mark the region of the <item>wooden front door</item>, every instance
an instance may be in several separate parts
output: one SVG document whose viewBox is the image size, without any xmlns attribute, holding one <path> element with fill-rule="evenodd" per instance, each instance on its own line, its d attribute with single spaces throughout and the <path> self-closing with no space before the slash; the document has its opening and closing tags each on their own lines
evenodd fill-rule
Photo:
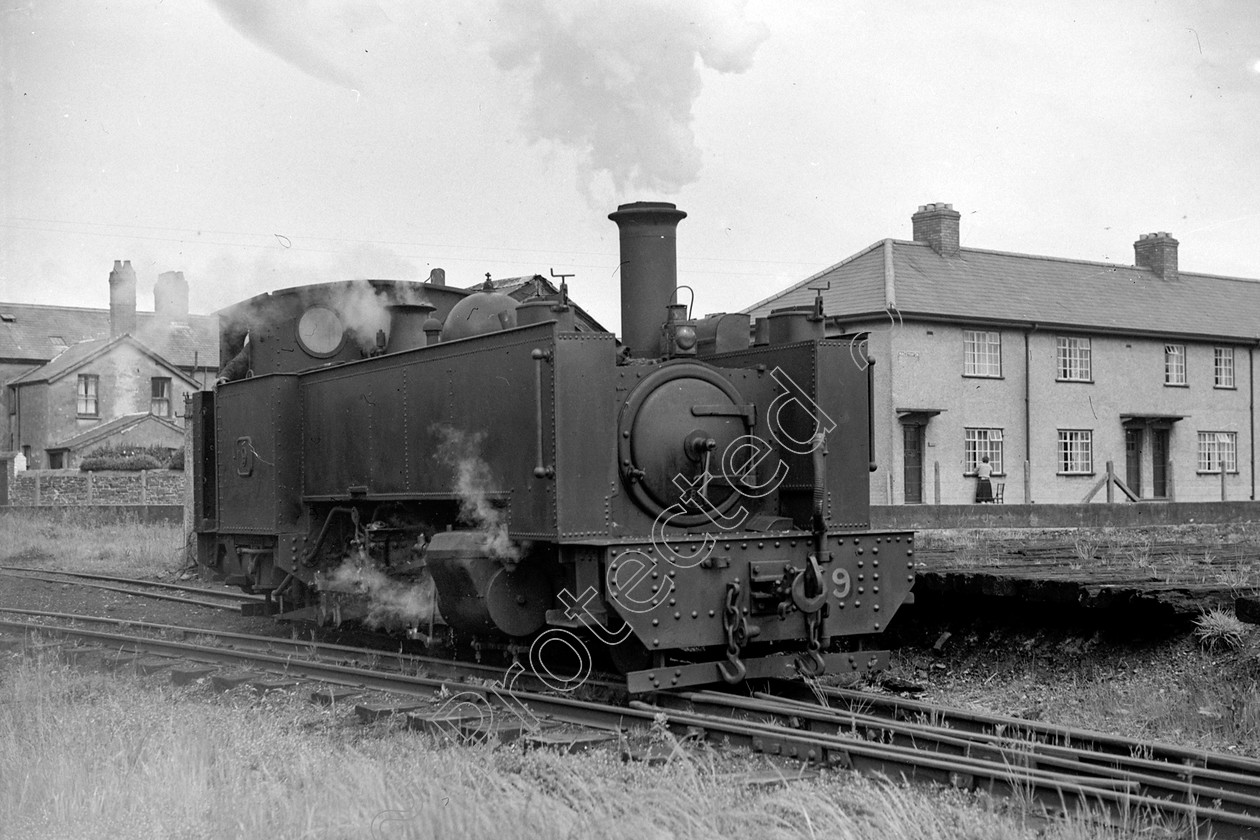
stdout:
<svg viewBox="0 0 1260 840">
<path fill-rule="evenodd" d="M 1169 429 L 1151 429 L 1151 435 L 1153 468 L 1152 473 L 1152 495 L 1157 498 L 1166 498 L 1168 494 L 1168 485 Z"/>
<path fill-rule="evenodd" d="M 1142 429 L 1125 429 L 1126 468 L 1125 481 L 1131 491 L 1138 496 L 1142 496 L 1141 473 L 1142 445 Z"/>
<path fill-rule="evenodd" d="M 924 426 L 908 424 L 903 426 L 904 450 L 903 470 L 904 504 L 923 504 L 923 458 Z"/>
</svg>

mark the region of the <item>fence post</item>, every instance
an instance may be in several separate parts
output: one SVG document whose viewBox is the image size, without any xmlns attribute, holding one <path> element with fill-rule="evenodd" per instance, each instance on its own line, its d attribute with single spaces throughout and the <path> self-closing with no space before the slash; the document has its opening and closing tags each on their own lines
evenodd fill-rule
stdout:
<svg viewBox="0 0 1260 840">
<path fill-rule="evenodd" d="M 1227 501 L 1227 490 L 1226 481 L 1227 477 L 1225 460 L 1224 462 L 1223 456 L 1220 461 L 1220 484 L 1221 500 L 1222 502 Z"/>
<path fill-rule="evenodd" d="M 1175 496 L 1174 467 L 1173 461 L 1169 459 L 1167 464 L 1166 477 L 1166 496 L 1169 501 L 1175 501 L 1176 495 Z"/>
<path fill-rule="evenodd" d="M 94 504 L 94 475 L 93 471 L 88 471 L 86 474 L 87 489 L 86 494 L 87 504 Z"/>
<path fill-rule="evenodd" d="M 1107 503 L 1114 503 L 1114 481 L 1113 462 L 1109 460 L 1106 463 L 1106 499 Z"/>
<path fill-rule="evenodd" d="M 141 504 L 146 505 L 148 504 L 147 481 L 148 470 L 140 470 L 140 500 Z"/>
<path fill-rule="evenodd" d="M 1031 486 L 1030 463 L 1027 459 L 1023 463 L 1023 492 L 1024 496 L 1023 500 L 1024 504 L 1031 504 Z"/>
<path fill-rule="evenodd" d="M 939 506 L 941 503 L 941 485 L 940 466 L 939 461 L 934 461 L 934 504 Z"/>
<path fill-rule="evenodd" d="M 34 485 L 34 504 L 39 507 L 42 503 L 42 498 L 41 477 L 39 471 L 33 471 L 35 480 Z"/>
</svg>

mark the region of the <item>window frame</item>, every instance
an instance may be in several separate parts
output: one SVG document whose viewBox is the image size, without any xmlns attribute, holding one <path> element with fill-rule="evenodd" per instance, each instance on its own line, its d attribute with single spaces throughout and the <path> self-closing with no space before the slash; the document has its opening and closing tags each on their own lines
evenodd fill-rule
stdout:
<svg viewBox="0 0 1260 840">
<path fill-rule="evenodd" d="M 1215 389 L 1228 390 L 1237 390 L 1237 386 L 1234 347 L 1217 345 L 1213 349 L 1213 380 Z M 1223 383 L 1224 377 L 1222 373 L 1228 370 L 1228 384 Z M 1223 360 L 1228 360 L 1228 365 L 1223 364 Z"/>
<path fill-rule="evenodd" d="M 963 333 L 964 343 L 963 376 L 970 378 L 982 378 L 999 379 L 1003 378 L 1002 337 L 1001 331 L 964 329 Z M 996 372 L 989 372 L 994 357 L 996 357 Z"/>
<path fill-rule="evenodd" d="M 100 418 L 100 398 L 99 375 L 93 374 L 79 374 L 76 387 L 76 417 L 81 418 Z M 85 410 L 89 403 L 91 410 Z M 91 385 L 90 389 L 84 386 Z"/>
<path fill-rule="evenodd" d="M 151 377 L 151 387 L 150 414 L 160 417 L 169 419 L 172 415 L 172 406 L 173 383 L 171 377 Z M 155 405 L 160 402 L 165 402 L 165 413 L 159 413 L 154 410 Z M 165 396 L 159 396 L 155 392 L 159 383 L 164 383 Z"/>
<path fill-rule="evenodd" d="M 1196 464 L 1196 473 L 1200 475 L 1220 475 L 1221 436 L 1225 437 L 1228 443 L 1225 473 L 1229 475 L 1239 475 L 1237 432 L 1225 430 L 1202 430 L 1197 433 Z"/>
<path fill-rule="evenodd" d="M 1187 346 L 1183 343 L 1164 343 L 1164 387 L 1189 387 L 1187 365 Z"/>
<path fill-rule="evenodd" d="M 1090 476 L 1095 474 L 1093 462 L 1092 441 L 1093 429 L 1063 428 L 1056 430 L 1057 434 L 1056 449 L 1056 475 L 1065 476 Z M 1087 461 L 1080 469 L 1065 469 L 1065 466 L 1071 466 L 1072 454 L 1072 446 L 1074 439 L 1078 446 L 1084 442 L 1083 452 Z"/>
<path fill-rule="evenodd" d="M 1092 352 L 1092 339 L 1087 336 L 1056 335 L 1056 382 L 1067 382 L 1093 383 Z M 1077 363 L 1075 367 L 1083 369 L 1083 374 L 1078 370 L 1078 375 L 1072 376 L 1074 358 Z M 1080 365 L 1083 358 L 1084 364 Z"/>
<path fill-rule="evenodd" d="M 993 476 L 1005 476 L 1004 447 L 1005 440 L 1004 428 L 1000 427 L 964 427 L 964 475 L 975 477 L 981 457 L 989 455 Z M 972 432 L 985 434 L 982 440 L 978 433 L 975 441 L 971 439 Z M 996 448 L 997 455 L 995 464 L 994 452 Z M 992 436 L 996 432 L 996 439 Z"/>
</svg>

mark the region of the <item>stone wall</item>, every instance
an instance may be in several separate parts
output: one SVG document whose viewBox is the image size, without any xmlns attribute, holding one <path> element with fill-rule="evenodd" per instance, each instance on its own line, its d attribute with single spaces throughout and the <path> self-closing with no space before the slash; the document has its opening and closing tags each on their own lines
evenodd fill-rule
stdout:
<svg viewBox="0 0 1260 840">
<path fill-rule="evenodd" d="M 28 470 L 15 475 L 9 489 L 9 504 L 17 506 L 134 505 L 183 505 L 186 472 L 177 470 L 124 471 Z"/>
<path fill-rule="evenodd" d="M 921 530 L 967 528 L 1059 528 L 1082 527 L 1139 527 L 1192 524 L 1227 524 L 1260 521 L 1260 501 L 1239 501 L 1235 502 L 1163 502 L 1023 505 L 1019 504 L 915 505 L 871 506 L 871 521 L 874 528 L 896 530 Z"/>
</svg>

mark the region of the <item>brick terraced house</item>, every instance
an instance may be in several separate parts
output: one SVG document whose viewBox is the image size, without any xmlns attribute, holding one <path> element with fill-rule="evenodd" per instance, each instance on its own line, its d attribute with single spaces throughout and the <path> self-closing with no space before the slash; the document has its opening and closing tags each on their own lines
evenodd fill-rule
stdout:
<svg viewBox="0 0 1260 840">
<path fill-rule="evenodd" d="M 83 454 L 108 443 L 181 447 L 183 394 L 213 379 L 219 363 L 218 318 L 188 313 L 188 286 L 181 272 L 163 272 L 154 288 L 155 312 L 136 312 L 136 276 L 130 262 L 116 261 L 109 276 L 110 306 L 108 310 L 0 302 L 0 400 L 0 450 L 21 452 L 30 469 L 74 468 Z"/>
<path fill-rule="evenodd" d="M 912 215 L 913 240 L 885 239 L 745 311 L 757 319 L 780 309 L 811 306 L 821 286 L 828 336 L 853 340 L 855 365 L 873 356 L 876 424 L 872 501 L 878 504 L 960 504 L 974 501 L 976 464 L 987 454 L 1006 503 L 1070 503 L 1107 498 L 1100 487 L 1109 461 L 1114 465 L 1113 497 L 1124 501 L 1126 488 L 1139 500 L 1211 501 L 1256 499 L 1257 380 L 1253 372 L 1260 340 L 1260 281 L 1181 271 L 1177 240 L 1165 232 L 1141 235 L 1134 244 L 1134 266 L 959 247 L 960 214 L 947 204 L 927 204 Z"/>
</svg>

